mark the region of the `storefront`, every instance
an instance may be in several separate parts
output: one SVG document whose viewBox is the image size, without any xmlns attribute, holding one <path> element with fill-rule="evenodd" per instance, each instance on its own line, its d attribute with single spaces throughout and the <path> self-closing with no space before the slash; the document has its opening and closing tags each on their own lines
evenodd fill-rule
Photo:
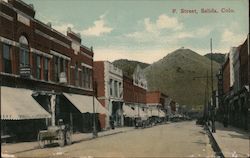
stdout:
<svg viewBox="0 0 250 158">
<path fill-rule="evenodd" d="M 33 91 L 28 89 L 16 88 L 1 86 L 1 136 L 7 135 L 15 137 L 17 141 L 20 140 L 26 140 L 35 139 L 39 130 L 46 129 L 46 119 L 50 118 L 51 116 L 44 108 L 39 105 L 32 96 L 33 92 Z"/>
<path fill-rule="evenodd" d="M 129 104 L 124 104 L 123 109 L 124 122 L 124 126 L 134 126 L 134 120 L 137 116 L 138 118 L 138 116 L 135 110 L 133 110 Z"/>
<path fill-rule="evenodd" d="M 72 118 L 71 123 L 72 125 L 82 129 L 79 131 L 86 132 L 91 132 L 93 127 L 93 118 L 95 118 L 97 129 L 99 129 L 100 130 L 105 128 L 105 118 L 110 116 L 108 115 L 110 115 L 107 109 L 105 109 L 95 97 L 91 96 L 75 94 L 67 93 L 63 93 L 63 96 L 60 97 L 65 97 L 79 112 L 80 114 L 73 116 L 73 120 Z M 71 113 L 69 111 L 67 117 L 70 118 L 69 114 Z M 94 114 L 98 114 L 94 116 L 93 117 Z M 75 124 L 79 124 L 77 125 L 73 125 Z"/>
</svg>

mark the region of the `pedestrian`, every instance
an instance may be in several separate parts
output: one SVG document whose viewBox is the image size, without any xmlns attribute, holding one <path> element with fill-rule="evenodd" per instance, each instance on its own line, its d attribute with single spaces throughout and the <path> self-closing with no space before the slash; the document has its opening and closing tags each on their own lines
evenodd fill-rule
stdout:
<svg viewBox="0 0 250 158">
<path fill-rule="evenodd" d="M 112 116 L 110 116 L 110 123 L 111 129 L 115 129 L 114 124 L 114 120 Z"/>
</svg>

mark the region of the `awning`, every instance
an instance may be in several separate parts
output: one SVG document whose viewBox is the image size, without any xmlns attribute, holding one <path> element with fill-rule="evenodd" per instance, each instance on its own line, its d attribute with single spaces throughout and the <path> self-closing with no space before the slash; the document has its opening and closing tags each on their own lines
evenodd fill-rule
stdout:
<svg viewBox="0 0 250 158">
<path fill-rule="evenodd" d="M 15 88 L 13 88 L 1 86 L 1 120 L 16 120 L 35 119 L 50 118 L 51 116 L 45 109 L 38 104 L 32 96 L 32 91 L 27 89 Z"/>
<path fill-rule="evenodd" d="M 166 115 L 164 111 L 160 110 L 159 111 L 159 117 L 166 117 Z"/>
<path fill-rule="evenodd" d="M 124 104 L 123 108 L 123 112 L 124 116 L 129 117 L 136 117 L 137 114 L 135 110 L 134 110 L 130 107 L 128 105 Z"/>
<path fill-rule="evenodd" d="M 138 108 L 135 108 L 136 113 L 136 117 L 147 118 L 148 116 L 146 112 L 144 111 L 143 110 L 141 107 L 136 107 Z M 139 112 L 138 111 L 139 108 Z M 139 115 L 137 114 L 139 113 Z"/>
<path fill-rule="evenodd" d="M 157 108 L 153 108 L 151 109 L 152 111 L 152 116 L 157 116 L 158 117 L 159 116 L 159 112 Z"/>
<path fill-rule="evenodd" d="M 93 113 L 93 96 L 80 95 L 78 94 L 63 93 L 63 94 L 77 109 L 82 113 Z M 107 114 L 105 115 L 109 116 L 110 115 L 108 110 L 102 106 L 100 102 L 94 96 L 95 113 Z"/>
</svg>

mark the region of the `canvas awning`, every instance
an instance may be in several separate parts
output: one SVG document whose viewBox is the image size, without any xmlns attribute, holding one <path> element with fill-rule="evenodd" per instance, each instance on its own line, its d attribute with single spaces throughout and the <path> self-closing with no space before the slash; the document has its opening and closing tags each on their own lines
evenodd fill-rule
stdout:
<svg viewBox="0 0 250 158">
<path fill-rule="evenodd" d="M 130 118 L 135 117 L 136 117 L 137 114 L 135 110 L 134 110 L 130 107 L 128 105 L 124 104 L 123 108 L 123 112 L 124 116 L 128 117 L 132 117 Z"/>
<path fill-rule="evenodd" d="M 166 117 L 166 115 L 164 111 L 160 110 L 159 111 L 159 117 Z"/>
<path fill-rule="evenodd" d="M 82 95 L 76 94 L 67 93 L 63 93 L 63 94 L 77 109 L 82 113 L 93 113 L 93 96 Z M 108 110 L 102 106 L 100 102 L 94 96 L 95 113 L 106 114 L 108 116 L 110 115 Z"/>
<path fill-rule="evenodd" d="M 141 107 L 138 107 L 134 110 L 136 111 L 136 115 L 138 118 L 138 113 L 139 113 L 139 117 L 143 118 L 147 118 L 148 116 L 146 112 L 144 111 L 143 110 Z M 138 111 L 139 108 L 139 112 Z"/>
<path fill-rule="evenodd" d="M 152 111 L 152 116 L 157 116 L 158 117 L 159 116 L 159 112 L 157 108 L 153 108 L 151 109 Z"/>
<path fill-rule="evenodd" d="M 51 116 L 43 107 L 38 104 L 32 96 L 33 91 L 26 89 L 16 88 L 4 87 L 6 86 L 1 86 L 1 120 L 16 120 L 35 119 L 50 118 Z"/>
</svg>

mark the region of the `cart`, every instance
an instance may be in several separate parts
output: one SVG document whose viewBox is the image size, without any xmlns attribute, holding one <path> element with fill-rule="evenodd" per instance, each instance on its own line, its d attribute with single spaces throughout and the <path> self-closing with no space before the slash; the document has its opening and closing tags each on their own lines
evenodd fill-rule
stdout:
<svg viewBox="0 0 250 158">
<path fill-rule="evenodd" d="M 67 125 L 65 125 L 63 124 L 61 119 L 60 119 L 57 126 L 49 126 L 47 130 L 45 130 L 39 131 L 37 139 L 38 139 L 38 143 L 40 148 L 44 148 L 46 146 L 44 145 L 50 144 L 55 142 L 53 141 L 57 141 L 57 142 L 61 148 L 62 147 L 66 144 L 68 145 L 72 143 L 72 132 L 71 128 Z"/>
</svg>

